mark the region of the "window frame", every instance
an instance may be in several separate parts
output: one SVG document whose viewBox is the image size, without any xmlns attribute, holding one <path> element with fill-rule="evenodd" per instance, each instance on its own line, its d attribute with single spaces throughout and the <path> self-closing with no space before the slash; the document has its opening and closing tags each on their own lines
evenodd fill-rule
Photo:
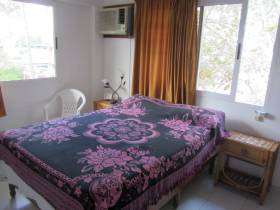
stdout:
<svg viewBox="0 0 280 210">
<path fill-rule="evenodd" d="M 58 64 L 58 38 L 56 34 L 57 29 L 56 24 L 56 9 L 55 5 L 57 5 L 51 0 L 41 0 L 37 1 L 33 0 L 14 0 L 12 1 L 19 2 L 29 4 L 35 4 L 45 6 L 52 7 L 53 17 L 53 35 L 54 53 L 54 62 L 55 70 L 54 68 L 55 74 L 53 77 L 36 78 L 28 79 L 15 80 L 5 81 L 1 81 L 0 79 L 0 85 L 3 84 L 22 83 L 34 81 L 47 80 L 57 80 L 58 78 L 58 68 L 57 70 Z"/>
<path fill-rule="evenodd" d="M 277 56 L 277 47 L 279 47 L 280 45 L 280 16 L 279 14 L 278 25 L 278 26 L 276 34 L 275 43 L 274 43 L 272 59 L 270 67 L 270 71 L 268 76 L 267 93 L 266 91 L 265 101 L 263 106 L 264 108 L 268 106 L 270 95 L 271 95 L 272 87 L 273 86 L 271 80 L 272 82 L 272 77 L 276 74 L 276 70 L 275 66 L 277 66 L 277 62 L 280 63 L 278 59 L 277 61 L 277 57 L 279 59 Z"/>
<path fill-rule="evenodd" d="M 240 66 L 242 57 L 243 45 L 245 35 L 245 31 L 248 9 L 248 0 L 199 0 L 197 8 L 200 8 L 199 24 L 198 35 L 198 60 L 199 58 L 200 48 L 202 27 L 203 19 L 203 15 L 204 7 L 207 6 L 238 4 L 241 4 L 242 6 L 240 19 L 238 36 L 236 50 L 236 54 L 234 64 L 232 80 L 231 86 L 231 90 L 229 95 L 220 93 L 217 93 L 205 90 L 198 90 L 196 86 L 197 96 L 201 98 L 206 98 L 217 99 L 227 101 L 232 103 L 241 104 L 248 107 L 254 107 L 258 108 L 266 106 L 271 84 L 270 85 L 272 71 L 272 67 L 274 60 L 275 44 L 274 47 L 269 75 L 266 95 L 264 101 L 264 105 L 262 106 L 237 102 L 235 99 L 237 90 L 238 80 L 240 70 Z M 280 27 L 278 27 L 278 31 L 276 36 L 276 40 L 280 30 Z M 239 50 L 239 59 L 236 58 Z M 199 67 L 197 64 L 197 71 Z M 199 59 L 197 63 L 199 65 Z M 198 82 L 198 76 L 197 79 Z"/>
</svg>

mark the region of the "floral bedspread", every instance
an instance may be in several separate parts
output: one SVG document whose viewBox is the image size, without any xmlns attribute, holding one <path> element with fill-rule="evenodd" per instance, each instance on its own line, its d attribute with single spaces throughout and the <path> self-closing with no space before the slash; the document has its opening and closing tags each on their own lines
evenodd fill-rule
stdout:
<svg viewBox="0 0 280 210">
<path fill-rule="evenodd" d="M 212 142 L 207 155 L 227 133 L 224 128 L 224 113 L 200 108 L 195 106 L 177 105 L 154 99 L 141 96 L 134 96 L 117 105 L 110 109 L 106 109 L 73 117 L 50 121 L 21 128 L 9 130 L 3 133 L 0 142 L 19 160 L 50 183 L 69 195 L 80 203 L 83 209 L 88 210 L 93 209 L 100 210 L 129 208 L 129 203 L 135 201 L 140 197 L 147 199 L 144 194 L 161 181 L 175 182 L 180 176 L 172 178 L 172 174 L 185 166 L 192 160 L 208 145 Z M 194 167 L 199 163 L 193 162 Z M 146 200 L 145 205 L 150 203 Z M 165 187 L 170 186 L 166 183 Z"/>
</svg>

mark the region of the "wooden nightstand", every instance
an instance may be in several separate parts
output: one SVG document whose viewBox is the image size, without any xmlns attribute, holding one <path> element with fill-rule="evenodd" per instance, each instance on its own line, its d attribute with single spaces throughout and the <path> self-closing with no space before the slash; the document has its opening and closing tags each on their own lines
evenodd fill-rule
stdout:
<svg viewBox="0 0 280 210">
<path fill-rule="evenodd" d="M 260 200 L 260 204 L 263 204 L 266 194 L 270 187 L 275 166 L 279 147 L 279 143 L 268 139 L 254 137 L 237 132 L 231 130 L 230 135 L 220 149 L 217 160 L 217 166 L 215 170 L 215 184 L 219 181 L 228 184 L 241 190 L 253 193 L 259 196 Z M 230 157 L 245 161 L 263 168 L 263 173 L 261 177 L 257 177 L 241 171 L 233 169 L 228 166 L 228 162 Z"/>
<path fill-rule="evenodd" d="M 95 101 L 93 102 L 94 110 L 98 110 L 112 107 L 112 105 L 111 100 L 107 99 L 102 99 L 104 100 Z"/>
</svg>

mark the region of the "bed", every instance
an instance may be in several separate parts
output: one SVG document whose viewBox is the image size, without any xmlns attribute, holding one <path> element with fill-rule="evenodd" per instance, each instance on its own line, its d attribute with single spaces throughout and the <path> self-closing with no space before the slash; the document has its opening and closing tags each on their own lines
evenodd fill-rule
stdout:
<svg viewBox="0 0 280 210">
<path fill-rule="evenodd" d="M 174 104 L 157 99 L 140 96 L 134 96 L 125 100 L 120 104 L 109 109 L 105 109 L 94 112 L 66 118 L 59 119 L 10 130 L 1 133 L 0 142 L 0 158 L 4 163 L 4 167 L 7 174 L 12 173 L 21 181 L 42 197 L 45 203 L 38 206 L 44 210 L 54 209 L 61 210 L 142 210 L 154 205 L 183 183 L 190 181 L 200 170 L 205 163 L 215 154 L 215 150 L 227 133 L 224 127 L 225 121 L 225 116 L 223 112 L 186 105 Z"/>
</svg>

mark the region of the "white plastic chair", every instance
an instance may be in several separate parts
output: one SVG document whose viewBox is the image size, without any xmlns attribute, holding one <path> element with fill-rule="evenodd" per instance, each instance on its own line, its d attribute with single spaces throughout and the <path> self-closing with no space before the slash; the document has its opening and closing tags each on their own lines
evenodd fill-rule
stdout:
<svg viewBox="0 0 280 210">
<path fill-rule="evenodd" d="M 62 102 L 62 106 L 61 117 L 65 117 L 69 116 L 76 115 L 80 114 L 81 109 L 83 108 L 86 102 L 86 100 L 85 96 L 81 91 L 74 89 L 66 89 L 62 91 L 55 94 L 55 95 L 49 103 L 44 107 L 45 119 L 47 122 L 49 119 L 49 109 L 54 102 L 59 98 L 60 98 Z M 80 98 L 81 99 L 81 103 L 80 100 Z M 80 105 L 79 104 L 80 101 Z"/>
</svg>

